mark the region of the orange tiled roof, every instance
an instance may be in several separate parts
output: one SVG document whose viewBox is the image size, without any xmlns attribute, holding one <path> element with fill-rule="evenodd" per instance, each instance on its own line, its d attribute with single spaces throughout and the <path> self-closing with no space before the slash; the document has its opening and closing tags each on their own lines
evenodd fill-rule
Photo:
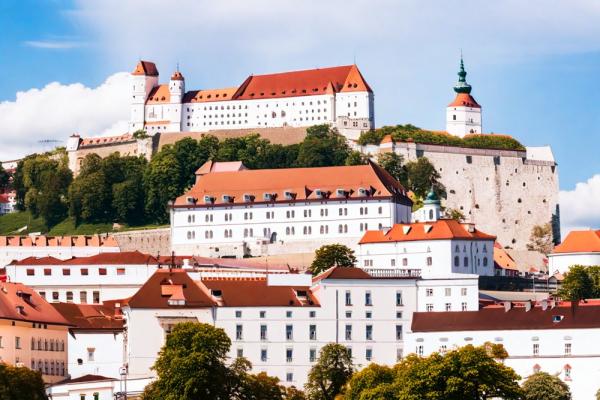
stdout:
<svg viewBox="0 0 600 400">
<path fill-rule="evenodd" d="M 140 60 L 136 66 L 135 70 L 132 73 L 132 75 L 158 76 L 159 74 L 157 69 L 155 63 L 147 61 Z"/>
<path fill-rule="evenodd" d="M 146 104 L 155 104 L 170 103 L 170 95 L 169 86 L 166 84 L 162 84 L 153 88 L 150 92 L 146 100 Z"/>
<path fill-rule="evenodd" d="M 135 251 L 129 252 L 114 252 L 100 253 L 96 255 L 85 257 L 73 257 L 69 259 L 62 260 L 52 257 L 44 257 L 38 258 L 34 257 L 30 257 L 17 261 L 13 261 L 11 265 L 27 266 L 34 265 L 59 265 L 63 266 L 70 265 L 158 265 L 157 259 L 152 256 Z"/>
<path fill-rule="evenodd" d="M 176 71 L 172 74 L 171 79 L 172 80 L 184 80 L 184 78 L 180 71 Z"/>
<path fill-rule="evenodd" d="M 4 319 L 42 323 L 58 325 L 69 325 L 70 323 L 36 292 L 32 289 L 20 283 L 0 283 L 0 319 Z"/>
<path fill-rule="evenodd" d="M 247 78 L 234 95 L 234 99 L 241 100 L 290 97 L 316 95 L 338 92 L 372 91 L 362 76 L 356 65 L 343 66 L 261 75 L 254 75 Z"/>
<path fill-rule="evenodd" d="M 196 170 L 195 175 L 203 175 L 207 174 L 211 172 L 230 172 L 244 170 L 248 169 L 246 168 L 242 161 L 218 162 L 211 160 L 207 160 L 201 167 Z"/>
<path fill-rule="evenodd" d="M 213 89 L 198 90 L 190 91 L 186 92 L 183 99 L 183 103 L 195 103 L 210 102 L 225 101 L 232 100 L 233 96 L 238 89 L 237 86 L 233 88 Z"/>
<path fill-rule="evenodd" d="M 361 239 L 359 244 L 410 241 L 431 240 L 445 240 L 454 239 L 469 240 L 480 239 L 495 240 L 495 236 L 487 234 L 475 229 L 469 231 L 469 226 L 452 219 L 441 219 L 434 222 L 426 223 L 428 222 L 405 224 L 396 224 L 388 231 L 377 230 L 371 231 L 367 231 Z"/>
<path fill-rule="evenodd" d="M 471 95 L 467 93 L 458 93 L 456 97 L 453 102 L 448 105 L 448 107 L 462 107 L 481 108 L 481 107 Z"/>
<path fill-rule="evenodd" d="M 55 303 L 51 305 L 67 320 L 73 325 L 73 330 L 87 330 L 89 331 L 104 330 L 116 331 L 123 330 L 124 324 L 122 318 L 114 307 L 110 307 L 106 305 L 96 304 Z"/>
<path fill-rule="evenodd" d="M 562 243 L 554 248 L 552 254 L 569 253 L 581 253 L 600 252 L 600 230 L 587 230 L 585 231 L 571 231 Z"/>
<path fill-rule="evenodd" d="M 249 196 L 249 202 L 259 203 L 264 202 L 290 202 L 322 199 L 317 194 L 317 190 L 321 190 L 325 198 L 335 199 L 368 197 L 375 198 L 387 198 L 394 197 L 403 204 L 411 205 L 411 201 L 407 198 L 405 189 L 390 175 L 380 167 L 373 163 L 367 165 L 308 168 L 266 169 L 258 170 L 246 170 L 231 172 L 210 173 L 203 175 L 189 191 L 176 199 L 175 206 L 190 206 L 186 198 L 191 197 L 196 198 L 196 205 L 235 204 L 245 204 L 245 196 Z M 265 194 L 272 195 L 273 200 L 264 199 Z M 360 193 L 359 188 L 369 191 L 366 195 Z M 214 202 L 205 202 L 206 197 L 214 199 Z M 285 192 L 289 192 L 292 197 L 286 198 Z M 342 189 L 344 193 L 338 194 L 337 189 Z M 230 196 L 228 202 L 224 196 Z"/>
<path fill-rule="evenodd" d="M 519 271 L 518 270 L 516 263 L 512 257 L 497 243 L 495 243 L 494 248 L 494 262 L 497 267 L 503 269 Z"/>
<path fill-rule="evenodd" d="M 80 147 L 90 146 L 97 145 L 101 145 L 119 143 L 129 142 L 135 140 L 131 134 L 125 134 L 118 136 L 96 137 L 81 139 Z"/>
</svg>

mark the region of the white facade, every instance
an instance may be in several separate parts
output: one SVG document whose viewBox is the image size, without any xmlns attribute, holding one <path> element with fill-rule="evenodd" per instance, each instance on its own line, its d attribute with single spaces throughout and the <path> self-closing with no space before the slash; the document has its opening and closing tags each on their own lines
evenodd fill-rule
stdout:
<svg viewBox="0 0 600 400">
<path fill-rule="evenodd" d="M 303 306 L 223 306 L 200 308 L 174 307 L 167 309 L 150 309 L 125 306 L 123 311 L 128 327 L 127 355 L 130 377 L 147 377 L 154 373 L 149 369 L 164 342 L 167 329 L 178 322 L 195 321 L 213 324 L 224 329 L 232 341 L 230 357 L 244 356 L 252 363 L 254 372 L 264 372 L 277 377 L 286 385 L 302 386 L 322 346 L 329 343 L 340 343 L 351 349 L 355 365 L 360 369 L 372 362 L 393 365 L 404 355 L 404 334 L 409 331 L 413 311 L 426 311 L 430 300 L 435 303 L 435 308 L 445 307 L 445 302 L 449 302 L 457 309 L 478 310 L 477 277 L 467 275 L 454 279 L 426 280 L 408 276 L 401 278 L 348 278 L 342 270 L 339 278 L 334 274 L 318 279 L 309 290 L 319 304 Z M 436 300 L 428 294 L 430 289 L 434 291 Z M 241 292 L 245 283 L 238 278 Z M 402 276 L 396 271 L 387 276 Z M 270 282 L 279 285 L 283 282 Z"/>
<path fill-rule="evenodd" d="M 124 335 L 122 331 L 101 331 L 73 330 L 68 338 L 68 369 L 69 375 L 73 378 L 80 377 L 86 375 L 98 375 L 118 379 L 120 376 L 120 369 L 124 364 Z"/>
<path fill-rule="evenodd" d="M 117 393 L 123 393 L 126 389 L 129 396 L 139 396 L 147 385 L 152 381 L 149 379 L 130 379 L 125 383 L 124 381 L 112 379 L 99 379 L 93 376 L 83 380 L 68 381 L 53 385 L 47 388 L 46 392 L 52 400 L 114 400 Z"/>
<path fill-rule="evenodd" d="M 446 131 L 451 134 L 461 137 L 473 133 L 478 134 L 482 133 L 482 118 L 481 107 L 455 106 L 451 105 L 447 107 L 446 114 Z"/>
<path fill-rule="evenodd" d="M 548 269 L 551 274 L 558 272 L 558 273 L 563 274 L 567 272 L 571 266 L 575 265 L 592 266 L 596 266 L 600 265 L 600 252 L 580 252 L 576 253 L 552 253 L 548 255 L 549 266 Z"/>
</svg>

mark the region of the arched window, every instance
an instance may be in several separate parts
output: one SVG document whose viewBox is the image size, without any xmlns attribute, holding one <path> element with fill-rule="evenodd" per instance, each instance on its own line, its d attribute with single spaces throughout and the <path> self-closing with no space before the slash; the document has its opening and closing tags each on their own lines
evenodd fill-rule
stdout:
<svg viewBox="0 0 600 400">
<path fill-rule="evenodd" d="M 434 216 L 433 210 L 429 210 L 429 219 L 432 220 L 433 220 Z"/>
<path fill-rule="evenodd" d="M 488 261 L 487 257 L 484 257 L 483 260 L 483 266 L 486 267 L 488 266 Z"/>
<path fill-rule="evenodd" d="M 455 252 L 458 252 L 456 253 L 460 252 L 460 248 L 459 245 L 456 245 L 455 248 Z"/>
<path fill-rule="evenodd" d="M 427 257 L 427 266 L 432 266 L 432 257 Z"/>
<path fill-rule="evenodd" d="M 455 267 L 459 267 L 460 265 L 460 261 L 459 256 L 455 256 L 454 259 L 454 265 Z"/>
<path fill-rule="evenodd" d="M 464 263 L 464 267 L 468 267 L 468 257 L 464 257 L 463 261 Z"/>
<path fill-rule="evenodd" d="M 344 233 L 347 233 L 348 231 L 348 225 L 345 224 L 344 227 Z"/>
<path fill-rule="evenodd" d="M 487 253 L 487 248 L 485 244 L 483 246 L 483 253 Z"/>
</svg>

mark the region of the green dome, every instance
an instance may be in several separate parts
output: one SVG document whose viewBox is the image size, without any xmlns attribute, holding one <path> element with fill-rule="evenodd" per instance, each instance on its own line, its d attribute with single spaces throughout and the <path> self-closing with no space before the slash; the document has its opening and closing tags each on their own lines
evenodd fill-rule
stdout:
<svg viewBox="0 0 600 400">
<path fill-rule="evenodd" d="M 432 188 L 428 193 L 424 201 L 424 204 L 440 204 L 440 201 L 438 197 L 434 191 L 432 186 Z"/>
<path fill-rule="evenodd" d="M 457 83 L 454 87 L 454 91 L 457 93 L 465 93 L 470 94 L 472 88 L 470 87 L 472 86 L 467 83 L 466 82 L 466 78 L 467 72 L 465 71 L 462 57 L 461 55 L 460 68 L 460 69 L 458 73 L 459 78 Z"/>
</svg>

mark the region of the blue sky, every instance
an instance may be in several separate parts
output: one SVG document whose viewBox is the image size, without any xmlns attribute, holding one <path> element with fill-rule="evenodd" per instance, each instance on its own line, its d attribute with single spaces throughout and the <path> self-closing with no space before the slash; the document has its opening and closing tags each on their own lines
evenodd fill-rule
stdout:
<svg viewBox="0 0 600 400">
<path fill-rule="evenodd" d="M 474 86 L 473 95 L 483 107 L 484 131 L 510 134 L 527 145 L 551 145 L 559 165 L 561 190 L 572 191 L 600 173 L 600 73 L 600 3 L 590 0 L 548 0 L 480 2 L 476 1 L 306 0 L 302 2 L 281 0 L 224 1 L 181 0 L 176 3 L 158 0 L 39 0 L 3 0 L 0 4 L 0 73 L 0 120 L 5 119 L 4 133 L 0 133 L 0 160 L 37 147 L 38 138 L 63 140 L 75 130 L 86 136 L 118 132 L 128 115 L 126 75 L 117 73 L 131 70 L 139 57 L 156 61 L 163 76 L 170 74 L 179 61 L 189 89 L 239 85 L 248 74 L 357 63 L 376 94 L 376 125 L 407 123 L 430 129 L 444 129 L 445 105 L 451 101 L 461 48 L 465 56 L 468 82 Z"/>
</svg>

